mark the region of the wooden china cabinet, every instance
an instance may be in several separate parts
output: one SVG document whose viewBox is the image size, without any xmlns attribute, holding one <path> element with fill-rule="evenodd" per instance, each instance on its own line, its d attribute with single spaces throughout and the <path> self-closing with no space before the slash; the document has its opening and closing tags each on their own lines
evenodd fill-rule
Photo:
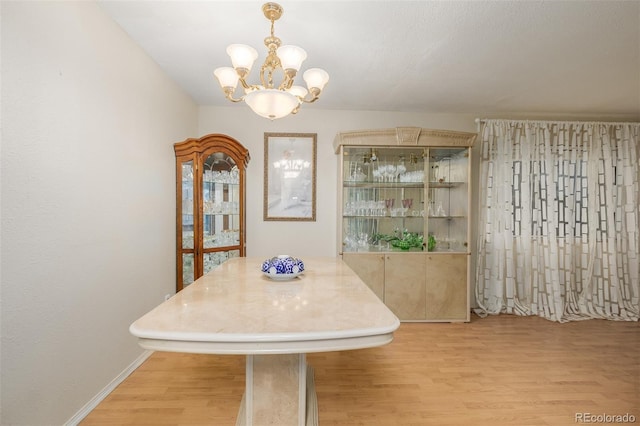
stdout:
<svg viewBox="0 0 640 426">
<path fill-rule="evenodd" d="M 177 292 L 228 259 L 234 257 L 245 256 L 245 173 L 250 157 L 248 149 L 236 140 L 224 134 L 210 134 L 197 139 L 193 138 L 174 144 L 176 159 L 176 197 Z"/>
</svg>

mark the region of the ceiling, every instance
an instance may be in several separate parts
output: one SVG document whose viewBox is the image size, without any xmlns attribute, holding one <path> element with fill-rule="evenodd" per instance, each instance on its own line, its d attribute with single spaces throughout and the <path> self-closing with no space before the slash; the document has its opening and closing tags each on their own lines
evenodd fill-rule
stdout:
<svg viewBox="0 0 640 426">
<path fill-rule="evenodd" d="M 309 53 L 301 71 L 314 67 L 324 68 L 331 76 L 320 101 L 303 108 L 441 113 L 498 114 L 535 114 L 613 116 L 640 119 L 640 1 L 305 1 L 281 0 L 285 13 L 275 24 L 275 34 L 283 43 L 301 46 Z M 270 33 L 270 23 L 261 12 L 262 1 L 104 1 L 98 3 L 199 105 L 229 106 L 212 74 L 214 68 L 231 65 L 225 46 L 242 42 L 256 48 L 260 54 L 249 80 L 257 84 L 257 73 L 267 51 L 262 41 Z"/>
</svg>

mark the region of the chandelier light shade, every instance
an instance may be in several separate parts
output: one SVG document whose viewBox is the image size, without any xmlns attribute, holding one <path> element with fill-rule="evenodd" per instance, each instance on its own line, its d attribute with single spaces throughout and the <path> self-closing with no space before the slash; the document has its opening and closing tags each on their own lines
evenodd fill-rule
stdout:
<svg viewBox="0 0 640 426">
<path fill-rule="evenodd" d="M 269 37 L 265 38 L 264 43 L 268 50 L 266 59 L 260 69 L 260 84 L 250 85 L 247 80 L 258 54 L 256 50 L 250 46 L 242 44 L 231 44 L 226 50 L 231 59 L 232 67 L 221 67 L 216 69 L 214 73 L 227 99 L 233 102 L 245 101 L 254 112 L 263 117 L 273 120 L 297 113 L 302 103 L 312 103 L 318 99 L 329 79 L 328 73 L 320 68 L 310 68 L 302 74 L 307 88 L 293 84 L 307 54 L 303 48 L 291 45 L 281 45 L 281 40 L 274 35 L 274 22 L 282 16 L 283 10 L 281 6 L 275 3 L 265 3 L 262 8 L 265 17 L 271 21 L 271 32 Z M 245 94 L 239 98 L 233 97 L 239 81 Z M 281 81 L 278 86 L 274 86 L 274 77 L 281 73 Z"/>
<path fill-rule="evenodd" d="M 249 92 L 245 95 L 244 100 L 255 113 L 263 117 L 271 119 L 271 120 L 281 118 L 290 114 L 300 105 L 299 98 L 293 94 L 289 92 L 276 89 L 262 89 Z"/>
</svg>

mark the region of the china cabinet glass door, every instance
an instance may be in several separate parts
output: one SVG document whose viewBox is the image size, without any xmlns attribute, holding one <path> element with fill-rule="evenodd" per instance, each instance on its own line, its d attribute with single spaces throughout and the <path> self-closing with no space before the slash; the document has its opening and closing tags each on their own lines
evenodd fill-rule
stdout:
<svg viewBox="0 0 640 426">
<path fill-rule="evenodd" d="M 343 234 L 343 251 L 348 252 L 387 251 L 420 251 L 424 249 L 426 220 L 424 180 L 426 164 L 425 150 L 413 148 L 344 147 L 342 200 L 343 204 L 342 224 Z"/>
<path fill-rule="evenodd" d="M 179 189 L 181 192 L 180 196 L 181 200 L 180 219 L 181 224 L 178 237 L 181 241 L 182 246 L 181 263 L 181 274 L 183 282 L 189 283 L 194 281 L 194 246 L 194 220 L 195 200 L 194 193 L 195 189 L 194 184 L 194 162 L 192 158 L 191 160 L 185 161 L 179 163 L 179 170 L 181 178 L 181 184 Z"/>
<path fill-rule="evenodd" d="M 428 230 L 433 245 L 432 250 L 438 252 L 468 252 L 468 219 L 469 197 L 468 179 L 469 167 L 469 148 L 453 147 L 455 148 L 429 148 L 429 155 L 428 204 L 427 208 L 428 216 Z"/>
<path fill-rule="evenodd" d="M 201 216 L 202 220 L 201 233 L 203 249 L 203 274 L 207 273 L 231 257 L 240 257 L 240 209 L 239 170 L 232 157 L 222 152 L 214 152 L 205 159 L 202 171 L 202 209 Z"/>
</svg>

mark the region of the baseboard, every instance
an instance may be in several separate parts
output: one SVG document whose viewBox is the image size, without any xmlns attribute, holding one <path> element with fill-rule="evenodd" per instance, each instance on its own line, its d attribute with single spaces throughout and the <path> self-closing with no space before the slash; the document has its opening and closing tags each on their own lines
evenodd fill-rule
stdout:
<svg viewBox="0 0 640 426">
<path fill-rule="evenodd" d="M 154 351 L 146 350 L 132 363 L 87 403 L 72 417 L 63 426 L 76 426 L 105 398 L 121 383 L 147 359 Z"/>
</svg>

